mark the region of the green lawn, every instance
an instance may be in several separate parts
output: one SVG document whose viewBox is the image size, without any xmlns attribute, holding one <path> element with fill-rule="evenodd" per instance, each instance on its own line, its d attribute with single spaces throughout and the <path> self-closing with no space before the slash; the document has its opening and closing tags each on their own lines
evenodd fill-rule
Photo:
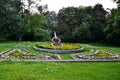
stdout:
<svg viewBox="0 0 120 80">
<path fill-rule="evenodd" d="M 46 62 L 17 62 L 7 61 L 4 61 L 0 62 L 0 80 L 120 80 L 120 75 L 119 77 L 120 71 L 120 62 L 86 62 L 72 63 L 68 63 Z M 15 47 L 21 47 L 31 51 L 34 54 L 43 53 L 48 54 L 52 54 L 50 53 L 43 52 L 37 51 L 35 51 L 32 46 L 39 42 L 21 42 L 23 43 L 15 42 L 3 42 L 5 43 L 0 43 L 0 52 L 1 52 L 8 49 Z M 106 46 L 99 45 L 93 44 L 82 44 L 80 45 L 84 46 L 85 50 L 79 53 L 82 53 L 90 51 L 92 49 L 108 50 L 114 52 L 115 52 L 120 54 L 120 47 Z M 64 54 L 60 55 L 63 59 L 70 59 L 71 57 L 67 54 Z"/>
<path fill-rule="evenodd" d="M 44 62 L 19 62 L 3 61 L 5 62 L 0 62 L 0 79 L 3 80 L 120 80 L 120 75 L 119 77 L 120 71 L 120 62 L 110 63 L 56 63 L 50 62 L 52 63 Z"/>
</svg>

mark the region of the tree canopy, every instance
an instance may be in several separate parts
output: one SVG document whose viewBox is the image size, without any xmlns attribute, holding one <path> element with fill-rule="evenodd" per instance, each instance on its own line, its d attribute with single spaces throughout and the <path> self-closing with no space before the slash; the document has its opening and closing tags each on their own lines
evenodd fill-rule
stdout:
<svg viewBox="0 0 120 80">
<path fill-rule="evenodd" d="M 93 42 L 106 43 L 114 45 L 120 45 L 120 0 L 112 0 L 118 5 L 117 8 L 113 9 L 109 9 L 109 11 L 104 9 L 102 4 L 97 4 L 93 6 L 89 6 L 83 7 L 85 6 L 73 7 L 69 7 L 63 8 L 59 10 L 58 14 L 57 14 L 53 11 L 48 11 L 48 5 L 42 5 L 40 0 L 37 2 L 33 0 L 26 0 L 27 3 L 26 4 L 21 0 L 0 0 L 0 40 L 18 40 L 20 41 L 25 40 L 29 41 L 34 40 L 42 40 L 40 41 L 48 40 L 51 38 L 54 31 L 57 31 L 58 36 L 60 37 L 63 42 Z M 32 9 L 33 7 L 37 9 L 38 11 L 36 14 Z"/>
</svg>

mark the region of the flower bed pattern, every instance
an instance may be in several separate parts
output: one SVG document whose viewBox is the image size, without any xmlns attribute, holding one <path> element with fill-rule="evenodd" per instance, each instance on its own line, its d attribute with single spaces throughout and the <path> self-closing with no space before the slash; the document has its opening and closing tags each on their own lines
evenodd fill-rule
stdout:
<svg viewBox="0 0 120 80">
<path fill-rule="evenodd" d="M 38 56 L 37 59 L 44 60 L 60 60 L 61 59 L 59 55 L 55 54 L 51 55 L 45 54 L 38 54 L 40 55 L 36 55 Z"/>
<path fill-rule="evenodd" d="M 82 59 L 80 60 L 89 59 L 97 59 L 95 60 L 100 59 L 120 59 L 120 55 L 115 54 L 111 52 L 105 51 L 92 50 L 90 53 L 80 54 L 74 54 L 70 55 L 74 58 L 73 59 L 77 60 Z"/>
<path fill-rule="evenodd" d="M 55 54 L 47 55 L 49 54 L 30 54 L 30 52 L 24 49 L 11 49 L 0 53 L 0 59 L 11 60 L 60 60 L 61 59 L 59 55 Z"/>
<path fill-rule="evenodd" d="M 114 62 L 119 61 L 120 61 L 120 55 L 114 54 L 110 52 L 106 51 L 98 51 L 94 50 L 88 53 L 84 54 L 71 54 L 71 56 L 75 59 L 66 60 L 62 60 L 60 56 L 57 54 L 30 54 L 30 52 L 24 49 L 11 49 L 6 51 L 5 51 L 1 53 L 0 54 L 0 61 L 6 60 L 21 61 L 21 60 L 26 61 L 44 61 L 42 62 L 46 61 L 46 62 L 48 61 L 53 62 L 51 61 L 60 62 L 97 62 L 95 61 L 100 62 L 107 62 L 105 61 L 109 62 L 109 61 L 111 62 L 116 61 Z"/>
</svg>

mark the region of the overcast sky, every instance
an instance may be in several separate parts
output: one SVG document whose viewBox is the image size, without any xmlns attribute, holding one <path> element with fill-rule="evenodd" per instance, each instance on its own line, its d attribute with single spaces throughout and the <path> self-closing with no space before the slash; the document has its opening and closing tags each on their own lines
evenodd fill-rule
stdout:
<svg viewBox="0 0 120 80">
<path fill-rule="evenodd" d="M 93 6 L 98 3 L 103 4 L 103 7 L 106 8 L 116 8 L 117 6 L 115 2 L 114 4 L 112 0 L 42 0 L 42 4 L 47 4 L 48 6 L 48 10 L 53 11 L 54 11 L 58 12 L 59 10 L 60 9 L 64 7 L 73 6 L 77 7 L 80 6 Z"/>
</svg>

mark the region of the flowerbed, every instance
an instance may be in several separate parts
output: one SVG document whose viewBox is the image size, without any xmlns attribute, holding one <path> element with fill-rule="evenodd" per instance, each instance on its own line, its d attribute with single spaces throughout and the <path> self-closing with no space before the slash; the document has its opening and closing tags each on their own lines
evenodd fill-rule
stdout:
<svg viewBox="0 0 120 80">
<path fill-rule="evenodd" d="M 59 55 L 55 54 L 47 55 L 49 54 L 32 54 L 28 51 L 24 49 L 11 49 L 0 53 L 0 59 L 11 60 L 32 60 L 30 59 L 34 60 L 32 59 L 37 60 L 57 60 L 61 59 Z"/>
<path fill-rule="evenodd" d="M 71 56 L 75 59 L 120 59 L 120 56 L 111 52 L 99 50 L 94 50 L 90 52 L 85 54 L 72 54 Z"/>
<path fill-rule="evenodd" d="M 40 54 L 36 56 L 38 56 L 38 59 L 45 60 L 60 60 L 62 58 L 58 55 L 56 54 L 50 55 L 44 54 Z"/>
<path fill-rule="evenodd" d="M 48 44 L 36 44 L 38 45 L 34 46 L 34 49 L 47 52 L 58 53 L 70 53 L 82 51 L 84 48 L 78 45 L 72 44 L 67 44 L 69 43 L 65 44 L 61 45 L 63 46 L 59 46 L 55 45 L 57 46 L 51 45 L 47 43 Z"/>
<path fill-rule="evenodd" d="M 37 44 L 36 47 L 41 48 L 47 49 L 60 50 L 72 50 L 81 48 L 81 46 L 73 44 L 66 43 L 68 44 L 63 44 L 63 46 L 56 46 L 48 44 L 44 45 L 46 44 L 42 45 L 44 44 Z"/>
</svg>

